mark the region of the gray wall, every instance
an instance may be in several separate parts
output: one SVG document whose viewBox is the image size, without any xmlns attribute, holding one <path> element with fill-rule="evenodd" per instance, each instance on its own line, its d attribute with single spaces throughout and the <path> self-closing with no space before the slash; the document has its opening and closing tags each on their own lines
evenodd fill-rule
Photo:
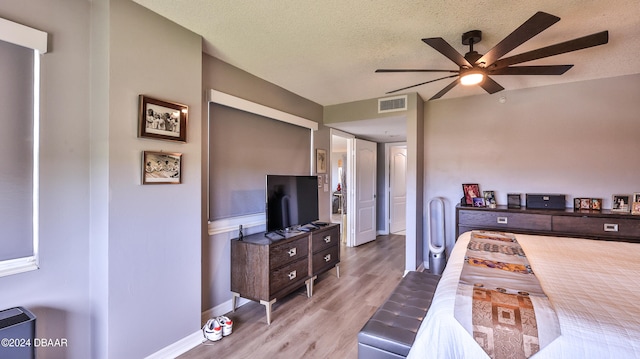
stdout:
<svg viewBox="0 0 640 359">
<path fill-rule="evenodd" d="M 208 55 L 202 54 L 203 69 L 202 86 L 205 91 L 213 89 L 320 123 L 322 119 L 323 108 L 318 104 L 301 97 Z M 208 311 L 217 307 L 223 311 L 227 310 L 225 304 L 231 300 L 230 285 L 230 244 L 229 240 L 237 235 L 237 231 L 229 231 L 206 236 L 202 241 L 202 311 Z M 314 148 L 320 148 L 329 149 L 329 131 L 320 126 L 319 130 L 314 133 Z M 320 219 L 325 221 L 329 219 L 329 192 L 320 191 Z M 255 233 L 264 230 L 264 226 L 257 226 L 245 229 L 245 234 Z M 203 118 L 203 125 L 205 130 L 208 119 L 205 112 Z M 218 151 L 229 151 L 229 148 L 219 148 Z M 243 146 L 251 146 L 251 143 L 244 143 Z M 223 171 L 225 169 L 213 169 Z"/>
<path fill-rule="evenodd" d="M 107 203 L 91 203 L 97 206 L 108 206 L 108 212 L 104 214 L 108 223 L 108 252 L 101 255 L 108 256 L 108 297 L 101 299 L 108 301 L 108 312 L 100 313 L 103 320 L 108 318 L 108 356 L 112 358 L 133 358 L 148 355 L 198 330 L 200 325 L 202 211 L 201 204 L 201 126 L 202 100 L 201 77 L 201 37 L 128 0 L 111 0 L 109 12 L 109 94 L 108 98 L 109 126 L 108 174 L 109 196 Z M 138 94 L 143 94 L 160 99 L 182 103 L 189 106 L 186 143 L 137 138 Z M 141 185 L 141 154 L 144 150 L 182 153 L 182 185 Z"/>
<path fill-rule="evenodd" d="M 572 197 L 603 197 L 603 208 L 611 208 L 611 194 L 629 194 L 640 191 L 639 175 L 640 131 L 640 74 L 621 77 L 512 91 L 504 91 L 496 94 L 426 102 L 424 135 L 425 141 L 425 200 L 440 196 L 447 199 L 448 243 L 453 245 L 455 229 L 455 206 L 462 196 L 462 183 L 479 183 L 481 190 L 495 190 L 498 204 L 506 204 L 507 193 L 558 193 L 567 195 L 567 207 L 572 207 Z M 506 99 L 505 104 L 498 101 L 503 95 Z"/>
</svg>

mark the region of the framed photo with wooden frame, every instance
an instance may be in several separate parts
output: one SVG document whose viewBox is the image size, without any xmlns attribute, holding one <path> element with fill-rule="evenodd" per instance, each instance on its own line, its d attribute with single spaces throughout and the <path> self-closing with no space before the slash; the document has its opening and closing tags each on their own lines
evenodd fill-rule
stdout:
<svg viewBox="0 0 640 359">
<path fill-rule="evenodd" d="M 182 169 L 182 153 L 171 153 L 161 152 L 143 151 L 142 165 L 142 184 L 178 184 L 182 183 L 181 171 Z"/>
<path fill-rule="evenodd" d="M 139 126 L 138 137 L 182 142 L 186 142 L 187 128 L 188 106 L 182 104 L 155 99 L 143 95 L 139 95 Z"/>
<path fill-rule="evenodd" d="M 464 196 L 465 198 L 465 204 L 470 206 L 474 205 L 473 198 L 481 197 L 481 195 L 478 184 L 462 184 Z"/>
<path fill-rule="evenodd" d="M 612 198 L 612 207 L 611 211 L 616 212 L 627 212 L 627 214 L 630 210 L 630 200 L 631 196 L 627 195 L 613 195 Z"/>
</svg>

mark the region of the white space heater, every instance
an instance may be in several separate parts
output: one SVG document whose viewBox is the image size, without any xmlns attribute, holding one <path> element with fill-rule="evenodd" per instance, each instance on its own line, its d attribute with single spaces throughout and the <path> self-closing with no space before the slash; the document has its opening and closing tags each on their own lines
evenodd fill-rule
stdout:
<svg viewBox="0 0 640 359">
<path fill-rule="evenodd" d="M 442 274 L 443 271 L 446 264 L 446 255 L 445 250 L 446 246 L 445 213 L 444 199 L 437 197 L 428 202 L 427 217 L 429 222 L 428 231 L 429 265 L 430 272 L 434 274 Z"/>
</svg>

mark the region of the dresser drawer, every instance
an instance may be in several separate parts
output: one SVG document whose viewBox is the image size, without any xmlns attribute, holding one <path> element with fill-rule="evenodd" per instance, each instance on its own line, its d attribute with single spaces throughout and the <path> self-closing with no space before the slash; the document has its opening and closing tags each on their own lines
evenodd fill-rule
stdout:
<svg viewBox="0 0 640 359">
<path fill-rule="evenodd" d="M 283 267 L 277 269 L 270 272 L 270 293 L 271 295 L 290 285 L 303 282 L 310 277 L 308 275 L 309 271 L 308 260 L 305 258 L 288 264 Z"/>
<path fill-rule="evenodd" d="M 336 228 L 326 231 L 319 233 L 314 233 L 312 237 L 312 249 L 314 253 L 325 249 L 331 247 L 335 246 L 339 246 L 340 236 L 339 228 L 337 226 Z"/>
<path fill-rule="evenodd" d="M 504 228 L 505 230 L 514 229 L 522 229 L 544 231 L 551 231 L 552 225 L 551 215 L 541 214 L 504 212 L 494 211 L 466 210 L 460 210 L 458 214 L 459 216 L 459 225 L 462 227 L 469 227 L 477 229 L 487 228 L 490 229 L 497 229 Z"/>
<path fill-rule="evenodd" d="M 270 257 L 270 269 L 274 269 L 308 256 L 308 236 L 305 236 L 290 242 L 282 243 L 271 245 L 269 249 Z"/>
<path fill-rule="evenodd" d="M 328 268 L 333 267 L 340 262 L 340 246 L 335 246 L 324 250 L 320 252 L 315 253 L 312 257 L 313 263 L 313 275 L 315 275 L 326 270 Z"/>
<path fill-rule="evenodd" d="M 553 231 L 556 232 L 583 234 L 587 236 L 614 237 L 633 237 L 640 238 L 640 220 L 617 218 L 577 217 L 579 216 L 554 216 L 553 221 Z"/>
</svg>

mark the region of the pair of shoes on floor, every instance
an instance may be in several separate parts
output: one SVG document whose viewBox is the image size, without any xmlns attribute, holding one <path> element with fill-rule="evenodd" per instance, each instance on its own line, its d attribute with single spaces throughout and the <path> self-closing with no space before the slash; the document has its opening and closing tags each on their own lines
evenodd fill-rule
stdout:
<svg viewBox="0 0 640 359">
<path fill-rule="evenodd" d="M 205 339 L 212 341 L 216 341 L 220 340 L 224 336 L 229 336 L 232 332 L 232 328 L 233 324 L 232 320 L 225 316 L 220 316 L 220 317 L 209 319 L 206 324 L 202 328 Z"/>
</svg>

